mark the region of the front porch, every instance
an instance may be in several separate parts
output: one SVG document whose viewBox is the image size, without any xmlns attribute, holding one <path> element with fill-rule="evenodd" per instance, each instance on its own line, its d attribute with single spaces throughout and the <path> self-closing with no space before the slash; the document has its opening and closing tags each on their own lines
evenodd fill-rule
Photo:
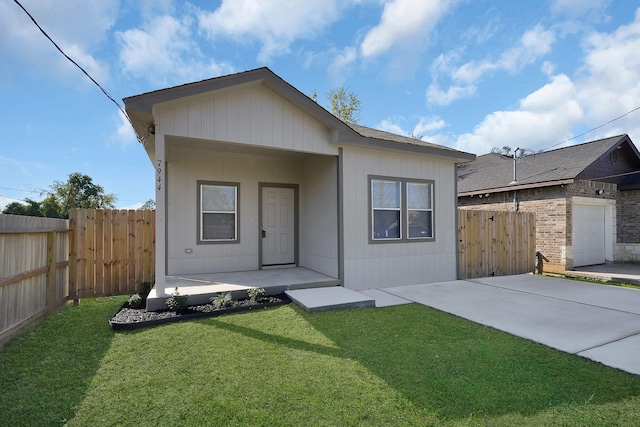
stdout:
<svg viewBox="0 0 640 427">
<path fill-rule="evenodd" d="M 165 295 L 158 295 L 154 286 L 147 298 L 147 310 L 154 311 L 166 309 L 166 301 L 177 288 L 180 295 L 189 295 L 189 305 L 205 304 L 210 302 L 210 298 L 222 292 L 231 292 L 234 299 L 247 298 L 247 289 L 254 287 L 265 288 L 265 295 L 274 295 L 290 290 L 338 286 L 341 280 L 301 267 L 291 267 L 234 272 L 198 274 L 193 274 L 165 277 Z"/>
</svg>

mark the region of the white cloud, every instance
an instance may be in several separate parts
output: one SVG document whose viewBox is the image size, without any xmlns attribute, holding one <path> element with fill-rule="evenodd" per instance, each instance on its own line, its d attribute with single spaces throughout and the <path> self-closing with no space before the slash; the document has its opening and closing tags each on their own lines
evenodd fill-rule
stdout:
<svg viewBox="0 0 640 427">
<path fill-rule="evenodd" d="M 446 12 L 451 9 L 456 2 L 445 0 L 422 1 L 406 0 L 392 0 L 385 3 L 380 22 L 377 26 L 368 31 L 360 47 L 361 55 L 365 58 L 373 57 L 398 48 L 403 50 L 418 51 L 423 49 L 426 43 L 426 38 Z"/>
<path fill-rule="evenodd" d="M 384 119 L 375 126 L 377 129 L 399 135 L 407 136 L 408 132 L 404 130 L 401 126 L 395 123 L 390 119 Z"/>
<path fill-rule="evenodd" d="M 308 39 L 312 38 L 334 22 L 340 17 L 340 11 L 350 5 L 351 1 L 329 0 L 290 0 L 270 1 L 248 0 L 223 0 L 219 8 L 212 12 L 202 11 L 199 15 L 199 26 L 213 39 L 219 36 L 226 36 L 240 41 L 257 40 L 262 46 L 258 56 L 259 62 L 268 62 L 272 56 L 288 53 L 290 45 L 299 38 Z"/>
<path fill-rule="evenodd" d="M 415 127 L 412 133 L 415 135 L 425 135 L 431 132 L 445 128 L 447 124 L 444 120 L 439 117 L 435 116 L 436 117 L 421 117 Z"/>
<path fill-rule="evenodd" d="M 550 78 L 555 72 L 555 65 L 552 63 L 548 61 L 544 61 L 541 67 L 541 71 Z"/>
<path fill-rule="evenodd" d="M 432 63 L 430 69 L 433 79 L 436 81 L 441 74 L 449 74 L 455 69 L 455 65 L 460 59 L 462 53 L 462 49 L 458 49 L 439 55 Z"/>
<path fill-rule="evenodd" d="M 417 124 L 413 128 L 411 131 L 407 131 L 396 121 L 405 121 L 407 120 L 401 117 L 384 119 L 375 126 L 377 129 L 396 134 L 406 136 L 412 136 L 420 138 L 422 140 L 432 142 L 432 137 L 428 135 L 431 132 L 440 130 L 446 127 L 447 124 L 444 120 L 437 116 L 433 116 L 431 117 L 420 117 Z"/>
<path fill-rule="evenodd" d="M 233 67 L 225 62 L 217 62 L 213 59 L 205 58 L 197 45 L 193 40 L 191 31 L 192 21 L 187 15 L 181 20 L 166 15 L 156 17 L 149 21 L 145 22 L 141 28 L 130 29 L 116 34 L 120 44 L 120 60 L 124 66 L 124 71 L 137 78 L 145 78 L 157 84 L 164 85 L 214 77 L 233 71 Z"/>
<path fill-rule="evenodd" d="M 531 64 L 548 53 L 556 39 L 552 30 L 546 30 L 540 25 L 536 25 L 533 29 L 529 30 L 523 34 L 517 46 L 503 52 L 497 61 L 486 59 L 479 62 L 474 61 L 469 62 L 454 70 L 452 74 L 452 80 L 465 84 L 472 84 L 478 81 L 487 73 L 497 70 L 504 70 L 512 73 L 516 73 L 526 66 Z"/>
<path fill-rule="evenodd" d="M 488 58 L 478 61 L 471 61 L 459 66 L 455 65 L 459 60 L 463 52 L 459 50 L 439 55 L 433 62 L 431 66 L 432 82 L 426 91 L 426 97 L 429 104 L 438 105 L 448 105 L 459 99 L 467 98 L 475 95 L 477 90 L 477 84 L 486 74 L 501 70 L 516 74 L 526 66 L 531 64 L 551 51 L 552 46 L 556 39 L 553 30 L 545 30 L 541 25 L 537 25 L 522 35 L 517 45 L 502 52 L 496 61 Z M 451 85 L 445 91 L 437 82 L 443 78 L 451 80 Z M 549 71 L 549 66 L 545 66 L 545 70 Z"/>
<path fill-rule="evenodd" d="M 476 94 L 477 87 L 473 85 L 465 86 L 451 86 L 445 91 L 441 90 L 436 84 L 431 84 L 428 88 L 426 94 L 427 100 L 429 104 L 438 105 L 448 105 L 459 99 L 471 97 Z"/>
<path fill-rule="evenodd" d="M 610 2 L 610 0 L 553 0 L 551 4 L 551 10 L 555 13 L 568 15 L 572 17 L 580 16 L 592 11 L 603 10 Z"/>
<path fill-rule="evenodd" d="M 104 84 L 108 79 L 108 66 L 95 58 L 91 51 L 104 41 L 117 18 L 119 0 L 40 0 L 38 1 L 22 1 L 25 7 L 48 34 L 66 53 L 80 64 L 99 82 Z M 0 7 L 0 58 L 5 66 L 14 68 L 14 72 L 24 72 L 25 62 L 31 70 L 35 69 L 48 76 L 52 74 L 64 81 L 72 83 L 80 82 L 91 84 L 86 80 L 77 78 L 80 71 L 58 52 L 18 6 L 12 2 L 1 2 Z"/>
<path fill-rule="evenodd" d="M 133 128 L 126 116 L 121 112 L 119 110 L 113 121 L 115 123 L 116 127 L 113 133 L 108 140 L 109 145 L 115 145 L 119 146 L 124 150 L 126 150 L 137 143 L 137 139 Z"/>
<path fill-rule="evenodd" d="M 357 50 L 353 47 L 346 47 L 343 49 L 336 52 L 333 60 L 329 66 L 328 71 L 334 86 L 339 86 L 343 84 L 345 79 L 344 74 L 349 70 L 351 65 L 357 58 Z"/>
<path fill-rule="evenodd" d="M 536 150 L 547 148 L 550 143 L 557 142 L 570 136 L 572 128 L 583 120 L 584 116 L 583 110 L 576 100 L 576 88 L 572 81 L 565 75 L 556 76 L 546 85 L 521 100 L 518 109 L 509 111 L 496 111 L 486 116 L 482 122 L 477 125 L 472 133 L 460 135 L 455 143 L 455 147 L 464 151 L 482 154 L 488 152 L 494 147 L 511 146 L 515 143 L 519 146 Z"/>
<path fill-rule="evenodd" d="M 29 161 L 27 162 L 20 160 L 12 158 L 0 156 L 0 177 L 4 176 L 15 175 L 29 175 L 35 172 L 37 172 L 43 168 L 42 164 Z"/>
<path fill-rule="evenodd" d="M 578 82 L 580 89 L 577 97 L 585 107 L 590 124 L 599 124 L 604 123 L 633 109 L 640 106 L 640 55 L 640 8 L 635 13 L 635 20 L 631 24 L 619 27 L 616 31 L 610 34 L 602 33 L 595 33 L 589 36 L 586 41 L 587 54 L 585 58 L 582 72 L 585 76 Z M 619 129 L 615 132 L 634 134 L 636 141 L 640 141 L 640 110 L 608 127 L 601 132 L 612 132 L 612 129 Z"/>
<path fill-rule="evenodd" d="M 118 206 L 117 209 L 128 210 L 137 210 L 141 208 L 144 204 L 146 202 L 138 202 L 133 204 L 122 206 Z"/>
<path fill-rule="evenodd" d="M 517 108 L 509 111 L 497 111 L 486 116 L 471 132 L 458 136 L 452 145 L 459 149 L 480 154 L 489 152 L 491 148 L 505 145 L 539 149 L 549 148 L 573 136 L 574 129 L 580 126 L 580 132 L 591 129 L 595 130 L 575 141 L 592 140 L 607 136 L 626 133 L 637 143 L 640 139 L 640 110 L 613 122 L 608 122 L 631 111 L 640 105 L 640 58 L 637 53 L 640 49 L 640 9 L 637 9 L 633 23 L 622 26 L 610 33 L 592 33 L 585 38 L 583 45 L 585 52 L 582 66 L 577 71 L 577 77 L 572 81 L 567 75 L 561 74 L 550 77 L 550 82 L 521 100 Z M 542 69 L 548 74 L 553 73 L 553 66 L 545 62 Z"/>
</svg>

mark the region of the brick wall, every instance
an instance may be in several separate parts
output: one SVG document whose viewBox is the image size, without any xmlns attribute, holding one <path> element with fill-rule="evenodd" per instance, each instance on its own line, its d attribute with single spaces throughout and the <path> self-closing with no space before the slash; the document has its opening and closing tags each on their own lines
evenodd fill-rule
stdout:
<svg viewBox="0 0 640 427">
<path fill-rule="evenodd" d="M 573 266 L 572 237 L 571 198 L 575 196 L 611 200 L 616 200 L 615 220 L 614 251 L 614 261 L 640 261 L 640 190 L 618 191 L 616 184 L 590 181 L 576 181 L 565 186 L 555 186 L 517 191 L 517 210 L 536 213 L 536 242 L 537 250 L 543 253 L 550 261 L 545 266 L 546 271 L 562 271 Z M 506 211 L 514 211 L 513 191 L 499 193 L 459 197 L 457 205 L 461 208 Z M 597 190 L 603 190 L 603 194 L 597 194 Z"/>
<path fill-rule="evenodd" d="M 516 196 L 517 210 L 525 212 L 536 212 L 536 249 L 542 253 L 549 261 L 545 266 L 545 271 L 564 271 L 566 263 L 565 255 L 566 251 L 566 246 L 570 244 L 570 232 L 567 237 L 566 229 L 567 219 L 570 215 L 566 194 L 567 188 L 558 186 L 518 190 Z M 505 211 L 514 211 L 514 205 L 513 192 L 501 192 L 482 196 L 467 196 L 458 198 L 458 207 L 465 208 Z"/>
<path fill-rule="evenodd" d="M 614 260 L 624 262 L 640 262 L 640 190 L 630 190 L 628 191 L 620 191 L 617 203 L 617 242 L 614 246 Z"/>
<path fill-rule="evenodd" d="M 577 181 L 567 186 L 567 197 L 579 196 L 584 197 L 614 200 L 618 197 L 617 184 L 580 180 L 582 181 Z M 603 190 L 603 193 L 600 195 L 595 192 L 599 190 Z"/>
<path fill-rule="evenodd" d="M 628 191 L 620 191 L 617 203 L 617 243 L 640 244 L 640 190 L 630 190 Z"/>
</svg>

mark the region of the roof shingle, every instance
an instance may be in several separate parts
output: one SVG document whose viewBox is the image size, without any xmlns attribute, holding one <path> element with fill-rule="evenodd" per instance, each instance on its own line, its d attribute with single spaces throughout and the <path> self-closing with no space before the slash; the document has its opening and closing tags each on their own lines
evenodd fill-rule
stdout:
<svg viewBox="0 0 640 427">
<path fill-rule="evenodd" d="M 458 193 L 464 193 L 489 190 L 513 186 L 543 183 L 575 179 L 582 172 L 602 156 L 625 139 L 627 135 L 621 135 L 522 157 L 516 161 L 516 177 L 517 183 L 514 184 L 514 158 L 493 153 L 479 156 L 473 161 L 458 166 Z"/>
</svg>

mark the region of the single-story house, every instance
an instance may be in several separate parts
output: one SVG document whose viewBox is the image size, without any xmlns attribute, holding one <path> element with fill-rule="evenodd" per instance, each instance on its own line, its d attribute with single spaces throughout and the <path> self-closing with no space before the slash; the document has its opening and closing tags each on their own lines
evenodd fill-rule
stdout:
<svg viewBox="0 0 640 427">
<path fill-rule="evenodd" d="M 149 92 L 124 99 L 126 110 L 156 171 L 156 293 L 165 293 L 165 276 L 257 270 L 277 266 L 299 266 L 338 279 L 343 286 L 354 290 L 452 280 L 457 278 L 456 165 L 474 159 L 475 155 L 410 138 L 343 122 L 267 68 L 258 69 Z"/>
<path fill-rule="evenodd" d="M 640 261 L 640 154 L 630 138 L 625 134 L 549 151 L 531 154 L 517 158 L 494 153 L 479 156 L 473 161 L 458 166 L 458 202 L 460 208 L 498 210 L 531 211 L 536 212 L 536 235 L 537 249 L 549 260 L 544 271 L 562 272 L 576 267 L 611 262 Z"/>
</svg>

